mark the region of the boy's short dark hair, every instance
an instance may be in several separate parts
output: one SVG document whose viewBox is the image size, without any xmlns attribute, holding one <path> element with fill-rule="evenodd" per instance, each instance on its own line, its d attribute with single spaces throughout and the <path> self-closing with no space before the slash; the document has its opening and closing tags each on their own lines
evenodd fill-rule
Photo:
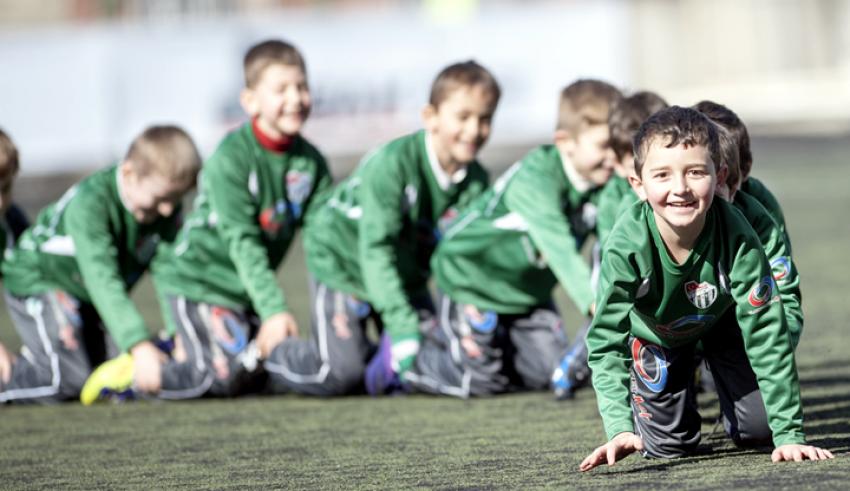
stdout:
<svg viewBox="0 0 850 491">
<path fill-rule="evenodd" d="M 718 133 L 721 163 L 726 165 L 727 169 L 726 183 L 737 183 L 740 178 L 740 159 L 738 146 L 732 133 L 718 123 L 714 122 Z"/>
<path fill-rule="evenodd" d="M 19 158 L 17 148 L 9 136 L 0 128 L 0 178 L 6 178 L 17 173 L 19 169 Z"/>
<path fill-rule="evenodd" d="M 245 55 L 243 64 L 245 80 L 245 86 L 249 88 L 254 88 L 259 81 L 264 70 L 269 66 L 273 64 L 279 64 L 299 67 L 306 74 L 306 65 L 303 57 L 299 51 L 290 43 L 280 40 L 268 40 L 255 45 L 250 48 Z"/>
<path fill-rule="evenodd" d="M 172 125 L 150 126 L 132 142 L 125 157 L 140 176 L 146 176 L 155 173 L 171 181 L 180 183 L 188 189 L 194 186 L 199 171 L 201 167 L 201 158 L 191 137 L 182 128 Z"/>
<path fill-rule="evenodd" d="M 574 135 L 578 133 L 588 126 L 607 123 L 612 106 L 623 97 L 621 92 L 611 84 L 599 80 L 589 79 L 580 79 L 564 88 L 560 95 L 558 119 L 556 129 L 565 130 Z"/>
<path fill-rule="evenodd" d="M 708 100 L 704 100 L 694 105 L 694 109 L 705 115 L 711 120 L 725 128 L 737 143 L 738 147 L 740 168 L 741 175 L 745 179 L 749 176 L 752 165 L 752 155 L 750 145 L 750 138 L 746 127 L 737 114 L 727 107 L 718 103 Z"/>
<path fill-rule="evenodd" d="M 693 146 L 705 146 L 716 169 L 718 169 L 721 161 L 720 150 L 717 128 L 707 117 L 694 109 L 677 106 L 671 106 L 656 113 L 643 122 L 635 135 L 633 145 L 635 153 L 635 171 L 640 177 L 642 168 L 651 145 L 658 139 L 664 139 L 663 143 L 668 149 L 678 145 Z"/>
<path fill-rule="evenodd" d="M 632 145 L 634 136 L 641 124 L 650 116 L 660 110 L 668 107 L 667 102 L 656 93 L 648 91 L 639 91 L 614 103 L 608 119 L 611 147 L 617 156 L 618 160 L 622 160 L 625 155 L 634 153 Z"/>
<path fill-rule="evenodd" d="M 471 87 L 478 86 L 491 95 L 496 103 L 499 99 L 501 94 L 500 87 L 494 76 L 485 68 L 473 60 L 451 64 L 442 70 L 437 76 L 432 84 L 429 99 L 429 104 L 436 108 L 449 97 L 451 93 L 461 87 Z"/>
</svg>

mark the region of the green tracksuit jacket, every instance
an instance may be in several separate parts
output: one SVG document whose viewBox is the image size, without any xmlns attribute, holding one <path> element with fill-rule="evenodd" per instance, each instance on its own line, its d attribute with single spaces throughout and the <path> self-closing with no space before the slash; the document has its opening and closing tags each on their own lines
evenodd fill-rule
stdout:
<svg viewBox="0 0 850 491">
<path fill-rule="evenodd" d="M 9 252 L 3 265 L 4 281 L 7 291 L 16 296 L 36 295 L 58 288 L 81 300 L 93 304 L 111 335 L 121 350 L 128 350 L 136 344 L 149 338 L 150 334 L 140 313 L 129 297 L 129 291 L 148 267 L 159 243 L 173 240 L 179 225 L 180 210 L 176 210 L 169 218 L 161 218 L 150 224 L 138 224 L 125 206 L 119 193 L 118 166 L 113 166 L 92 174 L 66 192 L 57 202 L 47 206 L 19 239 L 17 247 Z"/>
<path fill-rule="evenodd" d="M 568 179 L 556 146 L 544 145 L 534 150 L 507 171 L 488 192 L 476 200 L 450 225 L 431 262 L 437 285 L 453 300 L 500 313 L 523 313 L 550 300 L 552 291 L 557 282 L 562 285 L 582 312 L 588 312 L 593 299 L 590 283 L 590 269 L 580 250 L 583 241 L 595 228 L 595 206 L 600 188 L 579 193 Z"/>
<path fill-rule="evenodd" d="M 282 153 L 270 151 L 260 145 L 249 122 L 227 135 L 215 152 L 204 164 L 200 177 L 200 188 L 192 212 L 188 216 L 175 242 L 161 248 L 154 263 L 154 275 L 159 294 L 180 295 L 191 300 L 234 308 L 252 308 L 263 321 L 275 314 L 288 310 L 283 291 L 278 284 L 275 271 L 283 259 L 299 226 L 309 227 L 311 217 L 320 204 L 324 191 L 331 187 L 331 178 L 325 160 L 318 150 L 302 137 L 297 136 L 289 149 Z"/>
<path fill-rule="evenodd" d="M 755 373 L 764 402 L 775 445 L 804 442 L 799 385 L 790 334 L 771 269 L 759 239 L 740 212 L 721 199 L 716 199 L 708 212 L 705 226 L 687 260 L 682 264 L 675 263 L 669 256 L 658 232 L 652 210 L 647 203 L 636 203 L 617 224 L 605 246 L 597 311 L 587 337 L 588 357 L 598 404 L 608 439 L 623 431 L 634 431 L 630 401 L 629 372 L 632 361 L 627 340 L 632 335 L 662 346 L 672 347 L 695 341 L 709 331 L 727 308 L 734 308 L 750 363 Z"/>
<path fill-rule="evenodd" d="M 389 142 L 365 157 L 354 173 L 337 187 L 316 218 L 317 225 L 306 232 L 305 240 L 308 268 L 317 280 L 333 288 L 355 295 L 372 303 L 380 314 L 393 343 L 409 339 L 418 339 L 419 318 L 408 300 L 413 296 L 427 292 L 427 282 L 430 275 L 429 260 L 443 228 L 465 204 L 485 191 L 488 181 L 487 171 L 477 162 L 470 163 L 462 180 L 441 187 L 433 169 L 436 164 L 428 154 L 426 134 L 423 130 Z"/>
</svg>

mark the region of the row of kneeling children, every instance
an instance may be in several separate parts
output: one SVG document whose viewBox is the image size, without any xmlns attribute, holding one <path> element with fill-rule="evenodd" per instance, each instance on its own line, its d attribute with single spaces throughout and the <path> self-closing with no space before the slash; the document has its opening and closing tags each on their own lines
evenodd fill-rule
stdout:
<svg viewBox="0 0 850 491">
<path fill-rule="evenodd" d="M 249 120 L 228 134 L 204 164 L 190 136 L 178 126 L 151 126 L 134 139 L 123 160 L 82 180 L 39 214 L 32 225 L 9 200 L 18 165 L 17 151 L 6 133 L 0 134 L 0 176 L 6 248 L 2 266 L 6 303 L 24 348 L 16 356 L 0 344 L 0 401 L 51 402 L 79 398 L 86 404 L 117 398 L 183 399 L 260 392 L 329 396 L 418 392 L 465 397 L 549 388 L 565 399 L 592 380 L 608 439 L 582 463 L 582 471 L 637 450 L 648 456 L 671 457 L 692 453 L 699 440 L 700 423 L 693 397 L 695 369 L 716 387 L 727 432 L 738 445 L 775 444 L 778 459 L 831 457 L 827 451 L 805 445 L 794 351 L 803 326 L 798 277 L 780 205 L 768 189 L 750 174 L 752 159 L 746 127 L 731 109 L 706 100 L 690 108 L 671 106 L 651 91 L 626 96 L 608 82 L 580 79 L 562 90 L 553 142 L 537 147 L 493 181 L 476 157 L 489 137 L 501 90 L 492 73 L 474 61 L 452 64 L 438 73 L 422 113 L 423 129 L 388 142 L 367 155 L 349 177 L 334 186 L 324 156 L 300 131 L 312 107 L 304 59 L 292 44 L 273 39 L 252 46 L 244 57 L 245 86 L 239 98 Z M 298 229 L 302 229 L 311 301 L 311 335 L 302 337 L 275 275 Z M 128 292 L 150 267 L 168 336 L 155 339 Z M 558 283 L 589 320 L 569 344 L 551 293 Z M 199 183 L 192 209 L 181 210 L 182 199 Z M 588 238 L 596 238 L 590 265 L 581 252 Z M 370 321 L 379 333 L 377 340 L 367 335 Z"/>
</svg>

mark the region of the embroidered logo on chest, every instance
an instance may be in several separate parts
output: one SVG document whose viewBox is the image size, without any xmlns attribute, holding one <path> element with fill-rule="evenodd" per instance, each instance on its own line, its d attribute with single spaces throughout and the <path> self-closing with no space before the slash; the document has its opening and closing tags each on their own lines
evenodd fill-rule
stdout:
<svg viewBox="0 0 850 491">
<path fill-rule="evenodd" d="M 717 297 L 717 288 L 713 285 L 707 282 L 698 283 L 694 281 L 691 281 L 685 284 L 685 292 L 690 302 L 698 308 L 703 309 L 707 309 L 713 304 Z"/>
<path fill-rule="evenodd" d="M 313 178 L 309 173 L 292 170 L 286 173 L 286 193 L 294 214 L 296 218 L 300 217 L 302 210 L 302 206 L 304 202 L 309 196 L 312 188 Z"/>
</svg>

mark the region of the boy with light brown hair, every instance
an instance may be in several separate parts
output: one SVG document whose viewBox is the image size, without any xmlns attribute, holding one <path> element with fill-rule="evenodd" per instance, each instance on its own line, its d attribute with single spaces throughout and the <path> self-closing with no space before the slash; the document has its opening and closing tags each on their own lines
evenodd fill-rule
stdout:
<svg viewBox="0 0 850 491">
<path fill-rule="evenodd" d="M 428 288 L 430 274 L 429 259 L 447 224 L 460 210 L 487 188 L 488 174 L 476 157 L 489 138 L 501 90 L 493 74 L 479 63 L 471 60 L 452 64 L 442 69 L 432 82 L 429 97 L 422 110 L 423 129 L 388 142 L 366 156 L 352 175 L 338 185 L 316 219 L 323 225 L 307 232 L 305 239 L 308 268 L 314 280 L 314 317 L 318 319 L 316 335 L 310 341 L 286 340 L 278 349 L 285 354 L 285 362 L 268 368 L 272 378 L 294 391 L 320 395 L 354 394 L 365 389 L 376 395 L 395 390 L 402 382 L 420 345 L 422 326 L 432 323 L 434 307 Z M 383 326 L 381 348 L 366 368 L 371 350 L 364 333 L 365 323 L 370 316 Z"/>
<path fill-rule="evenodd" d="M 632 146 L 632 140 L 641 123 L 657 111 L 667 107 L 667 103 L 658 95 L 649 91 L 640 91 L 616 101 L 611 110 L 608 120 L 610 146 L 614 153 L 613 167 L 614 172 L 599 194 L 598 203 L 596 231 L 597 240 L 592 251 L 593 265 L 591 283 L 595 291 L 600 269 L 602 247 L 618 218 L 627 207 L 639 199 L 627 180 L 634 173 L 634 156 Z M 585 337 L 590 323 L 589 319 L 577 333 L 552 375 L 552 383 L 556 397 L 560 400 L 573 398 L 575 392 L 589 382 L 590 371 L 587 365 L 587 352 Z"/>
<path fill-rule="evenodd" d="M 204 166 L 200 176 L 200 191 L 175 243 L 161 246 L 154 268 L 154 281 L 162 299 L 165 322 L 175 334 L 175 351 L 159 371 L 148 373 L 132 369 L 132 361 L 123 356 L 103 366 L 90 378 L 82 397 L 84 403 L 94 402 L 100 395 L 132 389 L 161 399 L 183 399 L 207 396 L 234 396 L 261 386 L 265 378 L 261 363 L 273 360 L 272 350 L 286 338 L 298 335 L 298 327 L 275 275 L 299 228 L 311 226 L 313 215 L 332 180 L 325 160 L 320 151 L 300 134 L 312 106 L 305 62 L 297 47 L 285 41 L 272 39 L 258 43 L 248 49 L 243 60 L 245 83 L 239 100 L 250 120 L 227 135 Z"/>
<path fill-rule="evenodd" d="M 597 311 L 587 337 L 592 380 L 608 442 L 595 449 L 578 467 L 583 472 L 605 463 L 609 466 L 635 452 L 654 458 L 674 458 L 693 454 L 700 441 L 700 417 L 694 394 L 695 351 L 699 343 L 712 371 L 718 392 L 725 431 L 738 446 L 752 447 L 773 445 L 772 461 L 833 459 L 830 451 L 806 444 L 799 384 L 792 345 L 779 295 L 761 241 L 742 215 L 724 200 L 715 199 L 717 184 L 725 178 L 726 169 L 722 168 L 718 136 L 715 125 L 696 110 L 672 106 L 655 114 L 642 124 L 634 140 L 636 174 L 630 178 L 642 201 L 629 208 L 605 243 Z"/>
<path fill-rule="evenodd" d="M 567 86 L 561 93 L 554 143 L 537 147 L 504 173 L 486 193 L 472 202 L 448 228 L 431 261 L 439 293 L 437 322 L 425 334 L 422 348 L 407 379 L 417 390 L 463 397 L 501 393 L 515 390 L 548 389 L 551 375 L 566 345 L 565 333 L 551 297 L 553 288 L 560 283 L 583 314 L 593 314 L 593 294 L 590 283 L 590 269 L 579 251 L 584 242 L 595 230 L 595 211 L 599 192 L 612 173 L 613 153 L 610 148 L 607 120 L 611 106 L 622 96 L 617 88 L 600 80 L 582 79 Z"/>
<path fill-rule="evenodd" d="M 43 209 L 33 226 L 26 230 L 2 265 L 8 308 L 28 355 L 13 360 L 10 377 L 0 382 L 0 401 L 20 401 L 53 402 L 77 397 L 91 369 L 108 355 L 123 351 L 133 353 L 138 371 L 157 370 L 161 353 L 151 340 L 151 333 L 128 293 L 147 269 L 159 243 L 173 240 L 180 223 L 179 211 L 183 195 L 194 187 L 201 160 L 189 134 L 175 126 L 150 126 L 135 139 L 121 162 L 91 175 L 70 189 L 56 202 Z"/>
</svg>

